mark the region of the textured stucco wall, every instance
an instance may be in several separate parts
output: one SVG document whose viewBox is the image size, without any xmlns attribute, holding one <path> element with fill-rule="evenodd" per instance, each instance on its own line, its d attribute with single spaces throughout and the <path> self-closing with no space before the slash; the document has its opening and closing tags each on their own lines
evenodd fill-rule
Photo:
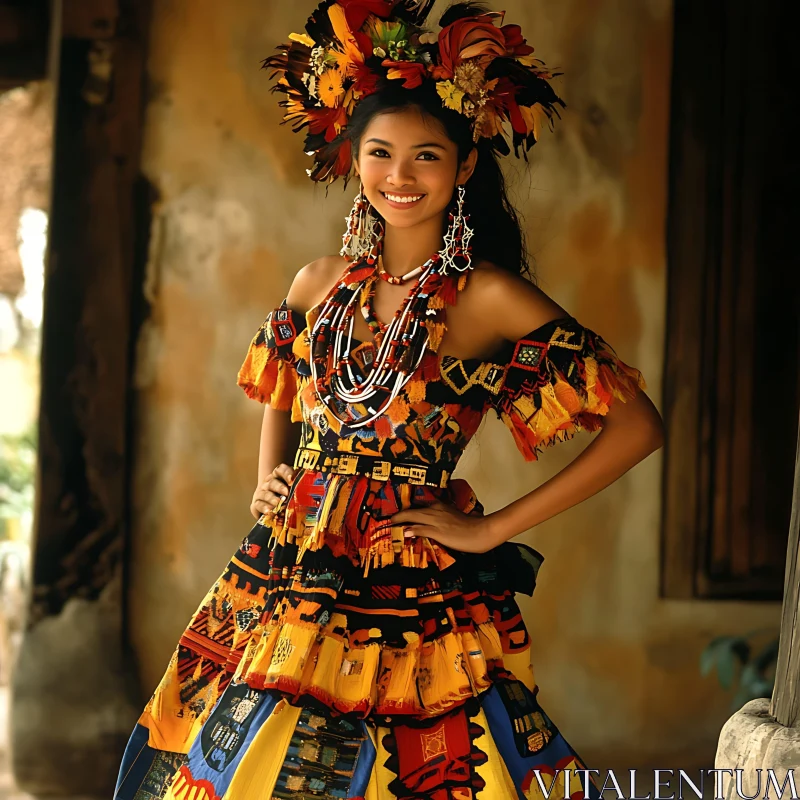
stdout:
<svg viewBox="0 0 800 800">
<path fill-rule="evenodd" d="M 189 615 L 251 524 L 248 507 L 255 480 L 261 409 L 235 387 L 235 375 L 250 338 L 266 311 L 282 299 L 294 271 L 317 256 L 336 251 L 353 190 L 332 189 L 328 198 L 307 180 L 300 139 L 285 127 L 258 63 L 290 30 L 300 30 L 310 6 L 251 0 L 171 0 L 155 5 L 149 69 L 153 87 L 147 115 L 144 167 L 159 195 L 146 287 L 152 310 L 137 347 L 138 441 L 130 619 L 145 694 L 152 690 Z M 506 2 L 506 21 L 520 23 L 542 59 L 565 72 L 557 87 L 569 106 L 557 131 L 534 149 L 529 170 L 509 163 L 518 203 L 525 216 L 542 289 L 613 344 L 622 357 L 645 372 L 651 397 L 660 405 L 665 328 L 665 218 L 671 6 L 667 0 L 544 0 L 534 3 Z M 534 530 L 524 538 L 547 555 L 535 597 L 523 607 L 535 642 L 534 663 L 544 706 L 593 767 L 711 767 L 718 733 L 727 716 L 727 697 L 696 671 L 699 652 L 710 636 L 777 623 L 777 605 L 667 601 L 658 598 L 661 450 L 607 490 Z M 554 474 L 588 443 L 587 435 L 548 451 L 539 464 L 525 465 L 499 421 L 488 420 L 461 467 L 489 509 L 503 505 Z"/>
</svg>

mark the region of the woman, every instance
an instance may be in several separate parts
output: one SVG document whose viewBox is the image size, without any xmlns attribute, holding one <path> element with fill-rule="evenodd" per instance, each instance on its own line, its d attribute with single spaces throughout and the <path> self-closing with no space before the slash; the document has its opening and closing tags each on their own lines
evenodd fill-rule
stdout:
<svg viewBox="0 0 800 800">
<path fill-rule="evenodd" d="M 512 144 L 525 152 L 560 102 L 516 26 L 496 26 L 501 18 L 468 3 L 449 8 L 437 36 L 422 27 L 430 5 L 381 0 L 326 0 L 277 56 L 267 59 L 295 127 L 309 126 L 305 149 L 316 158 L 310 177 L 327 181 L 353 172 L 361 184 L 340 255 L 321 258 L 300 269 L 283 304 L 270 313 L 252 341 L 238 379 L 248 395 L 265 403 L 257 484 L 251 508 L 257 522 L 192 619 L 160 684 L 140 720 L 124 757 L 116 797 L 254 800 L 273 798 L 446 799 L 599 796 L 578 756 L 538 704 L 527 635 L 513 593 L 532 593 L 542 555 L 511 538 L 600 491 L 663 444 L 662 420 L 645 394 L 642 375 L 527 279 L 522 235 L 496 157 L 506 151 L 504 123 L 511 127 Z M 563 472 L 504 508 L 487 516 L 467 483 L 450 477 L 459 456 L 489 410 L 504 419 L 525 459 L 581 430 L 603 431 Z"/>
</svg>

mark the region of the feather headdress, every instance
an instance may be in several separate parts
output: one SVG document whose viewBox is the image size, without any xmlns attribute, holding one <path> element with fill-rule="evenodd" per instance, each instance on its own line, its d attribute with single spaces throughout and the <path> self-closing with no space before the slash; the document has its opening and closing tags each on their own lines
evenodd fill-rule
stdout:
<svg viewBox="0 0 800 800">
<path fill-rule="evenodd" d="M 457 2 L 440 17 L 438 34 L 425 28 L 434 0 L 323 0 L 310 16 L 303 33 L 295 33 L 261 64 L 276 81 L 271 90 L 284 95 L 279 104 L 286 109 L 284 119 L 297 133 L 306 128 L 304 150 L 314 158 L 314 166 L 306 171 L 313 181 L 332 181 L 341 175 L 346 183 L 352 167 L 352 150 L 347 134 L 347 124 L 359 100 L 396 81 L 410 90 L 432 80 L 444 106 L 468 117 L 475 142 L 485 138 L 499 155 L 524 155 L 536 143 L 544 126 L 552 127 L 554 115 L 565 105 L 548 82 L 561 73 L 550 72 L 533 52 L 517 25 L 503 25 L 504 12 L 490 12 L 474 2 Z"/>
</svg>

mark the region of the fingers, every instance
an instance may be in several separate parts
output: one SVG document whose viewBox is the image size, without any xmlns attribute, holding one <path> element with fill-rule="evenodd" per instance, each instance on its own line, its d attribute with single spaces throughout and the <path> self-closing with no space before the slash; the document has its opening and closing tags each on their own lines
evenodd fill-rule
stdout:
<svg viewBox="0 0 800 800">
<path fill-rule="evenodd" d="M 417 513 L 413 513 L 413 510 L 405 510 L 392 517 L 392 523 L 402 525 L 404 538 L 411 538 L 419 536 L 429 536 L 434 529 L 432 525 L 432 514 Z"/>
<path fill-rule="evenodd" d="M 283 484 L 271 480 L 266 482 L 254 492 L 253 499 L 253 503 L 260 501 L 266 503 L 271 509 L 289 492 Z"/>
<path fill-rule="evenodd" d="M 405 509 L 392 516 L 391 520 L 393 524 L 406 524 L 410 523 L 417 524 L 431 524 L 437 515 L 436 511 L 429 508 L 422 508 L 418 509 Z"/>
<path fill-rule="evenodd" d="M 250 511 L 254 518 L 258 520 L 263 514 L 269 513 L 272 509 L 263 501 L 254 501 L 250 506 Z"/>
<path fill-rule="evenodd" d="M 272 472 L 255 491 L 250 509 L 253 516 L 257 518 L 263 515 L 274 511 L 282 499 L 286 498 L 290 492 L 289 484 L 294 480 L 294 470 L 288 465 L 283 463 L 276 466 Z"/>
<path fill-rule="evenodd" d="M 282 463 L 273 468 L 273 476 L 277 477 L 284 481 L 284 483 L 289 484 L 291 483 L 294 477 L 294 471 L 291 466 L 284 463 Z"/>
<path fill-rule="evenodd" d="M 265 492 L 267 496 L 272 495 L 276 496 L 268 498 L 274 503 L 277 503 L 280 496 L 287 497 L 290 492 L 289 484 L 293 481 L 294 475 L 294 471 L 286 464 L 278 464 L 262 485 L 261 489 Z"/>
<path fill-rule="evenodd" d="M 262 485 L 262 488 L 277 495 L 288 496 L 289 492 L 289 484 L 292 482 L 294 475 L 292 468 L 285 464 L 280 464 L 276 466 L 271 474 Z"/>
</svg>

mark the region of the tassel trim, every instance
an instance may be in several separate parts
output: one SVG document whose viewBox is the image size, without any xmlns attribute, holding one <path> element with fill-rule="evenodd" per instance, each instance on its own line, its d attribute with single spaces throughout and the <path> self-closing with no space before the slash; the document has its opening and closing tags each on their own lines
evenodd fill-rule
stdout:
<svg viewBox="0 0 800 800">
<path fill-rule="evenodd" d="M 299 385 L 297 373 L 294 366 L 280 357 L 275 351 L 271 351 L 263 345 L 252 343 L 237 377 L 237 385 L 244 390 L 248 397 L 269 405 L 277 410 L 291 411 L 298 393 Z"/>
<path fill-rule="evenodd" d="M 520 390 L 514 398 L 507 392 L 501 391 L 501 397 L 495 403 L 498 415 L 511 432 L 516 444 L 526 461 L 536 461 L 543 449 L 571 439 L 580 431 L 594 432 L 603 427 L 601 418 L 606 415 L 614 401 L 624 402 L 635 397 L 638 390 L 646 390 L 647 384 L 640 371 L 624 363 L 604 341 L 597 336 L 598 345 L 595 354 L 582 359 L 585 376 L 583 383 L 577 386 L 548 358 L 543 370 L 549 374 L 549 382 L 533 391 Z"/>
<path fill-rule="evenodd" d="M 490 688 L 497 670 L 504 672 L 501 636 L 491 621 L 471 625 L 471 629 L 448 632 L 441 637 L 427 642 L 413 641 L 405 648 L 394 648 L 378 643 L 350 647 L 347 633 L 339 634 L 347 620 L 345 614 L 335 613 L 324 627 L 310 623 L 281 621 L 251 639 L 234 678 L 256 689 L 279 691 L 295 704 L 303 696 L 313 697 L 336 711 L 365 717 L 373 713 L 381 715 L 410 714 L 420 717 L 437 716 Z"/>
<path fill-rule="evenodd" d="M 307 350 L 307 330 L 305 316 L 289 308 L 285 299 L 280 306 L 269 313 L 251 341 L 243 363 L 238 372 L 237 383 L 251 399 L 266 403 L 279 410 L 292 411 L 292 421 L 299 421 L 302 417 L 297 395 L 301 384 L 296 368 L 301 353 Z"/>
</svg>

